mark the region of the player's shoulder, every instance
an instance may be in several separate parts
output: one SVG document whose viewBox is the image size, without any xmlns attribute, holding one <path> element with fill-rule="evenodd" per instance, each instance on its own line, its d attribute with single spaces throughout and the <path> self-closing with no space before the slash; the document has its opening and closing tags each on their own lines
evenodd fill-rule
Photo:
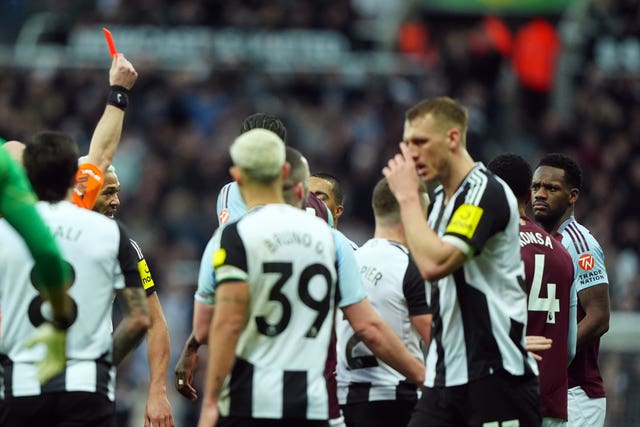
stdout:
<svg viewBox="0 0 640 427">
<path fill-rule="evenodd" d="M 274 203 L 252 209 L 245 215 L 233 223 L 225 225 L 225 229 L 234 224 L 237 229 L 251 230 L 255 232 L 261 231 L 285 229 L 292 230 L 307 230 L 311 232 L 330 229 L 327 223 L 320 218 L 309 214 L 303 210 L 284 203 Z"/>
<path fill-rule="evenodd" d="M 77 206 L 72 203 L 66 201 L 55 203 L 40 201 L 37 205 L 38 211 L 47 225 L 51 228 L 54 235 L 75 235 L 84 241 L 97 242 L 101 242 L 100 247 L 109 248 L 117 247 L 121 241 L 122 235 L 121 227 L 117 221 L 109 218 L 102 214 L 83 208 Z"/>
<path fill-rule="evenodd" d="M 570 253 L 580 254 L 590 252 L 602 252 L 602 249 L 599 243 L 593 234 L 584 226 L 571 217 L 561 228 L 561 232 L 563 243 Z"/>
<path fill-rule="evenodd" d="M 359 249 L 355 251 L 356 258 L 359 262 L 366 263 L 373 263 L 378 265 L 382 269 L 387 269 L 391 271 L 403 271 L 410 259 L 410 254 L 408 249 L 403 245 L 397 242 L 382 238 L 372 238 L 364 243 Z"/>
<path fill-rule="evenodd" d="M 99 213 L 85 208 L 80 207 L 68 201 L 62 201 L 54 203 L 43 201 L 37 202 L 37 208 L 40 214 L 45 218 L 58 218 L 70 223 L 75 223 L 83 225 L 96 225 L 94 226 L 108 229 L 117 228 L 114 221 Z"/>
<path fill-rule="evenodd" d="M 498 206 L 517 205 L 517 203 L 507 184 L 492 172 L 487 169 L 482 163 L 477 163 L 475 167 L 471 170 L 465 179 L 464 184 L 464 190 L 459 194 L 465 198 L 465 203 L 476 204 L 489 204 Z"/>
<path fill-rule="evenodd" d="M 234 202 L 236 198 L 241 196 L 237 182 L 231 181 L 222 187 L 218 194 L 218 202 L 225 206 L 225 207 Z"/>
<path fill-rule="evenodd" d="M 132 247 L 134 250 L 138 259 L 138 261 L 140 261 L 144 260 L 144 255 L 141 246 L 134 239 L 130 238 L 129 237 L 129 242 Z"/>
</svg>

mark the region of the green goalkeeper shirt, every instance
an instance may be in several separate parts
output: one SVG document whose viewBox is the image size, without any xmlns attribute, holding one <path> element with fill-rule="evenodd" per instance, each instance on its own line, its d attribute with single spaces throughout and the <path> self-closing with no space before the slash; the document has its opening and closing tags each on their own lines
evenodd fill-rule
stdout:
<svg viewBox="0 0 640 427">
<path fill-rule="evenodd" d="M 23 238 L 35 261 L 35 271 L 37 283 L 47 289 L 53 289 L 61 286 L 66 283 L 69 278 L 69 270 L 63 260 L 55 240 L 50 231 L 41 218 L 35 207 L 36 198 L 23 169 L 14 162 L 6 150 L 0 148 L 0 213 Z"/>
</svg>

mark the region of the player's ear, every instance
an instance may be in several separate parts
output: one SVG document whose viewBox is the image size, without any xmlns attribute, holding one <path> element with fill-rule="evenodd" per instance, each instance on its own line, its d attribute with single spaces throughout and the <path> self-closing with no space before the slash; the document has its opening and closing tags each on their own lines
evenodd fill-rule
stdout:
<svg viewBox="0 0 640 427">
<path fill-rule="evenodd" d="M 336 218 L 340 217 L 344 211 L 344 209 L 343 205 L 337 205 L 335 214 Z"/>
<path fill-rule="evenodd" d="M 461 135 L 460 131 L 456 128 L 450 128 L 447 133 L 449 145 L 449 149 L 453 151 L 454 150 L 456 150 L 461 147 Z"/>
<path fill-rule="evenodd" d="M 576 188 L 572 188 L 569 193 L 569 204 L 572 205 L 573 205 L 578 201 L 580 193 L 580 190 Z"/>
<path fill-rule="evenodd" d="M 291 166 L 289 162 L 285 162 L 282 168 L 282 181 L 284 182 L 289 177 L 291 169 Z"/>
<path fill-rule="evenodd" d="M 240 169 L 236 166 L 232 166 L 229 168 L 229 172 L 232 178 L 240 185 L 242 184 L 242 174 Z"/>
<path fill-rule="evenodd" d="M 301 183 L 303 182 L 299 182 L 295 184 L 295 191 L 296 197 L 297 199 L 302 201 L 305 200 L 305 194 L 304 185 Z"/>
</svg>

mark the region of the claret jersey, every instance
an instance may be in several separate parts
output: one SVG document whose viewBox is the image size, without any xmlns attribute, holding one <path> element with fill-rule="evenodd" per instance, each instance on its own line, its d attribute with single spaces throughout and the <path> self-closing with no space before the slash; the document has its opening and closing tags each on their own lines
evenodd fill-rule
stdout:
<svg viewBox="0 0 640 427">
<path fill-rule="evenodd" d="M 542 360 L 538 362 L 540 377 L 540 390 L 541 412 L 543 417 L 567 419 L 567 403 L 568 375 L 567 368 L 570 321 L 576 322 L 569 317 L 571 310 L 577 303 L 575 292 L 571 289 L 573 281 L 573 268 L 570 255 L 558 240 L 535 224 L 528 217 L 521 217 L 520 230 L 521 255 L 525 266 L 525 283 L 528 296 L 528 312 L 527 335 L 544 336 L 553 340 L 552 348 L 544 352 Z"/>
</svg>

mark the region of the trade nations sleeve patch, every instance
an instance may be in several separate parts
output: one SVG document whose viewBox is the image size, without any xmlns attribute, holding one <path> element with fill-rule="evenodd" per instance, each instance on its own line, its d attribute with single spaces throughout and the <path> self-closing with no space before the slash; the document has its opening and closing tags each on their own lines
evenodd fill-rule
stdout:
<svg viewBox="0 0 640 427">
<path fill-rule="evenodd" d="M 466 204 L 463 204 L 456 209 L 446 229 L 445 233 L 457 234 L 465 237 L 471 239 L 474 235 L 480 221 L 483 215 L 484 210 L 478 206 Z"/>
<path fill-rule="evenodd" d="M 227 223 L 230 220 L 231 216 L 228 210 L 226 209 L 224 209 L 220 212 L 219 217 L 219 221 L 221 225 L 223 225 Z"/>
<path fill-rule="evenodd" d="M 589 271 L 593 269 L 595 265 L 595 261 L 594 257 L 590 254 L 589 253 L 585 253 L 579 256 L 578 263 L 582 270 Z"/>
<path fill-rule="evenodd" d="M 214 253 L 212 259 L 212 261 L 214 268 L 218 268 L 219 266 L 223 265 L 226 260 L 226 250 L 223 248 L 218 248 Z"/>
</svg>

